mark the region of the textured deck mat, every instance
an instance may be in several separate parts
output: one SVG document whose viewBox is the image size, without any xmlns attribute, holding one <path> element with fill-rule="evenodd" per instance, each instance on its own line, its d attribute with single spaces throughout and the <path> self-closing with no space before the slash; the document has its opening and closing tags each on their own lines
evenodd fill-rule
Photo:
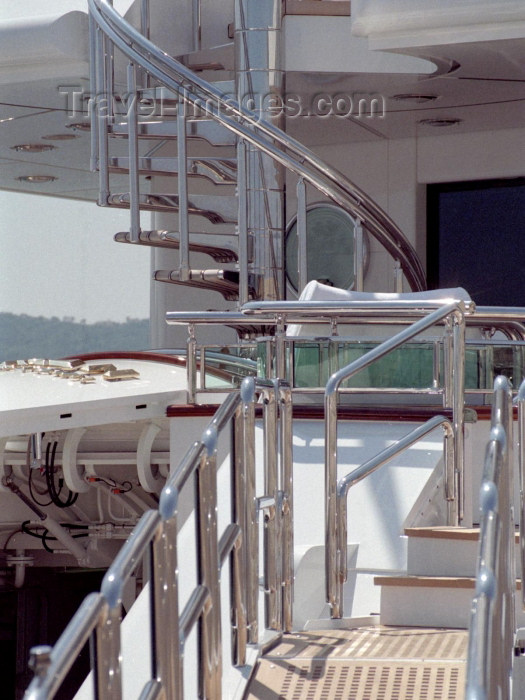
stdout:
<svg viewBox="0 0 525 700">
<path fill-rule="evenodd" d="M 449 630 L 418 628 L 369 627 L 351 630 L 314 631 L 288 635 L 261 659 L 245 694 L 245 700 L 458 700 L 464 696 L 465 664 L 467 645 L 467 632 L 463 630 Z"/>
</svg>

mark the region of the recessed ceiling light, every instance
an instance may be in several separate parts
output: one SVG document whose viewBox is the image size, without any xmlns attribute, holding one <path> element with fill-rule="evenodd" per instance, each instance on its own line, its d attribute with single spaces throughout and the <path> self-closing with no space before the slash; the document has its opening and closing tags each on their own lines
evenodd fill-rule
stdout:
<svg viewBox="0 0 525 700">
<path fill-rule="evenodd" d="M 31 144 L 19 144 L 11 147 L 11 150 L 14 150 L 18 152 L 24 152 L 37 153 L 47 151 L 51 151 L 57 147 L 51 144 L 29 143 Z"/>
<path fill-rule="evenodd" d="M 27 175 L 23 176 L 20 176 L 16 178 L 19 182 L 41 183 L 45 183 L 54 181 L 58 179 L 57 177 L 50 175 Z"/>
<path fill-rule="evenodd" d="M 440 96 L 439 95 L 431 94 L 405 93 L 393 95 L 391 99 L 402 102 L 407 102 L 411 103 L 420 104 L 438 100 Z"/>
<path fill-rule="evenodd" d="M 74 123 L 66 124 L 65 127 L 76 131 L 90 131 L 91 125 L 90 127 L 90 122 L 76 122 Z"/>
<path fill-rule="evenodd" d="M 456 118 L 431 118 L 427 119 L 424 119 L 417 122 L 422 125 L 430 126 L 435 127 L 448 127 L 455 126 L 463 122 L 463 120 Z"/>
<path fill-rule="evenodd" d="M 70 140 L 78 138 L 77 134 L 69 133 L 62 133 L 58 134 L 54 134 L 46 135 L 42 136 L 42 139 L 47 140 L 52 140 L 61 141 Z"/>
</svg>

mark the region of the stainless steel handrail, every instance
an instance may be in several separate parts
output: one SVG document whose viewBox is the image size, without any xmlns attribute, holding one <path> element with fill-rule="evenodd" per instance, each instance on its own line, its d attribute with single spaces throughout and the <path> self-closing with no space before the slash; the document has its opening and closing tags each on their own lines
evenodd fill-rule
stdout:
<svg viewBox="0 0 525 700">
<path fill-rule="evenodd" d="M 445 396 L 449 399 L 453 412 L 454 440 L 454 471 L 447 470 L 446 478 L 454 477 L 444 486 L 447 500 L 455 504 L 455 508 L 449 508 L 449 515 L 454 525 L 462 516 L 463 480 L 463 459 L 464 353 L 464 333 L 465 327 L 463 302 L 451 302 L 434 311 L 384 342 L 353 362 L 333 374 L 326 385 L 324 402 L 325 420 L 325 552 L 326 594 L 332 617 L 340 617 L 342 602 L 337 578 L 339 569 L 337 542 L 341 540 L 338 532 L 337 501 L 337 408 L 338 391 L 341 383 L 412 338 L 436 324 L 447 319 L 452 319 L 452 340 L 451 347 L 446 347 L 449 357 L 445 365 L 448 371 L 445 381 Z"/>
<path fill-rule="evenodd" d="M 347 499 L 350 488 L 374 472 L 437 428 L 442 425 L 444 432 L 445 447 L 444 452 L 444 484 L 453 483 L 454 477 L 454 432 L 452 422 L 444 416 L 438 415 L 431 418 L 422 425 L 417 427 L 388 447 L 339 480 L 337 487 L 336 503 L 337 521 L 336 542 L 338 566 L 335 572 L 336 580 L 330 586 L 331 590 L 336 589 L 336 600 L 339 601 L 337 608 L 338 615 L 332 615 L 336 617 L 343 617 L 343 585 L 347 579 Z M 450 505 L 450 496 L 446 501 Z"/>
<path fill-rule="evenodd" d="M 30 664 L 33 668 L 35 677 L 27 689 L 23 700 L 47 700 L 54 697 L 66 675 L 95 628 L 103 621 L 107 613 L 108 604 L 100 593 L 91 593 L 85 599 L 53 648 L 47 647 L 36 647 L 31 650 L 31 659 Z"/>
<path fill-rule="evenodd" d="M 493 698 L 509 699 L 515 625 L 514 608 L 514 596 L 516 584 L 514 560 L 514 526 L 512 515 L 512 396 L 510 384 L 505 377 L 499 376 L 494 383 L 494 397 L 490 437 L 486 450 L 482 483 L 480 491 L 480 543 L 476 582 L 476 591 L 471 610 L 467 664 L 466 700 L 486 700 Z"/>
<path fill-rule="evenodd" d="M 339 172 L 324 162 L 299 142 L 291 138 L 278 128 L 262 119 L 255 113 L 245 109 L 234 100 L 225 98 L 218 90 L 161 50 L 122 18 L 111 5 L 109 0 L 88 0 L 90 13 L 98 27 L 120 51 L 166 87 L 181 95 L 184 100 L 197 105 L 205 110 L 206 114 L 311 184 L 319 191 L 359 219 L 368 232 L 378 240 L 394 259 L 399 261 L 410 287 L 416 291 L 426 288 L 425 275 L 415 251 L 396 224 L 366 194 Z"/>
<path fill-rule="evenodd" d="M 518 460 L 520 495 L 519 516 L 520 528 L 520 566 L 522 585 L 521 591 L 522 607 L 525 611 L 525 379 L 520 385 L 517 396 L 518 412 Z"/>
<path fill-rule="evenodd" d="M 270 503 L 265 524 L 265 544 L 266 618 L 271 629 L 291 631 L 292 620 L 293 580 L 293 493 L 291 392 L 286 383 L 278 380 L 259 380 L 249 377 L 244 380 L 240 390 L 227 396 L 199 440 L 194 443 L 168 479 L 161 493 L 158 511 L 146 511 L 105 575 L 100 593 L 90 595 L 73 618 L 54 648 L 47 647 L 35 648 L 32 652 L 35 677 L 25 693 L 26 700 L 48 700 L 54 696 L 85 642 L 93 635 L 92 661 L 95 696 L 118 700 L 122 697 L 122 664 L 120 644 L 121 608 L 124 586 L 138 565 L 146 560 L 149 566 L 151 628 L 151 677 L 141 697 L 162 696 L 180 700 L 184 697 L 182 653 L 187 636 L 198 620 L 202 620 L 200 659 L 204 697 L 219 698 L 221 693 L 222 656 L 219 569 L 230 555 L 231 579 L 233 661 L 237 665 L 245 663 L 247 642 L 258 643 L 259 529 L 255 492 L 255 401 L 259 393 L 263 398 L 263 421 L 266 445 L 264 458 L 265 498 Z M 179 498 L 183 487 L 196 472 L 200 475 L 196 483 L 197 583 L 183 610 L 179 613 L 177 546 Z M 232 520 L 219 538 L 217 523 L 217 447 L 219 436 L 234 420 L 232 451 Z"/>
</svg>

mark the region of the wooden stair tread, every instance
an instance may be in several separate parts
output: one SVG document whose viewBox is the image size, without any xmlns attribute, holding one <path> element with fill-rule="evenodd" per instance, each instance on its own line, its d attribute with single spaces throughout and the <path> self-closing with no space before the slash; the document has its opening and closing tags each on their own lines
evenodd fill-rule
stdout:
<svg viewBox="0 0 525 700">
<path fill-rule="evenodd" d="M 374 577 L 374 585 L 391 586 L 424 587 L 459 588 L 475 588 L 475 578 L 471 577 L 449 576 L 399 575 L 390 576 L 378 576 Z"/>
<path fill-rule="evenodd" d="M 404 529 L 404 534 L 410 537 L 470 541 L 478 541 L 480 532 L 479 527 L 468 528 L 448 526 L 429 526 L 427 527 L 410 527 Z M 515 532 L 515 542 L 519 544 L 519 532 Z"/>
<path fill-rule="evenodd" d="M 244 696 L 245 700 L 269 700 L 279 697 L 319 700 L 330 697 L 348 697 L 357 700 L 371 697 L 417 699 L 462 698 L 464 684 L 468 635 L 466 630 L 373 626 L 353 629 L 317 630 L 284 635 L 281 641 L 263 656 L 256 668 Z"/>
<path fill-rule="evenodd" d="M 294 15 L 338 16 L 350 16 L 351 13 L 349 0 L 286 0 L 285 10 L 285 14 Z"/>
<path fill-rule="evenodd" d="M 475 588 L 475 577 L 449 576 L 436 576 L 414 575 L 395 575 L 391 576 L 387 575 L 385 576 L 378 576 L 374 577 L 374 585 L 391 586 L 442 588 L 452 588 L 456 589 Z M 516 589 L 521 591 L 521 580 L 516 579 Z"/>
</svg>

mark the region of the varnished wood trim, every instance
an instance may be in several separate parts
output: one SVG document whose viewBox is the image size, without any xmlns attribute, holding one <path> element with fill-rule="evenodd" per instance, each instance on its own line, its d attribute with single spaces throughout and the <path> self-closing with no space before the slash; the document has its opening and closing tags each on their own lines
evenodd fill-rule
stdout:
<svg viewBox="0 0 525 700">
<path fill-rule="evenodd" d="M 286 0 L 285 7 L 285 14 L 292 15 L 336 16 L 350 16 L 351 12 L 350 7 L 350 0 Z"/>
<path fill-rule="evenodd" d="M 338 420 L 405 422 L 423 422 L 436 415 L 443 415 L 452 419 L 452 410 L 435 407 L 417 406 L 411 407 L 379 406 L 339 406 L 338 411 Z M 174 417 L 178 415 L 206 415 L 213 416 L 219 404 L 202 404 L 200 405 L 173 405 L 167 408 L 167 415 Z M 313 405 L 297 404 L 293 406 L 293 419 L 311 420 L 324 420 L 324 405 Z"/>
<path fill-rule="evenodd" d="M 427 576 L 378 576 L 374 578 L 374 585 L 405 587 L 445 588 L 466 589 L 473 589 L 475 586 L 475 579 L 467 577 L 449 577 Z"/>
<path fill-rule="evenodd" d="M 437 406 L 413 406 L 381 405 L 343 405 L 338 407 L 338 419 L 343 420 L 372 421 L 407 422 L 423 422 L 436 415 L 443 415 L 452 420 L 452 410 Z M 293 412 L 294 418 L 311 419 L 324 419 L 324 409 L 323 405 L 298 404 L 294 406 Z"/>
<path fill-rule="evenodd" d="M 479 528 L 456 528 L 444 526 L 442 527 L 417 527 L 405 528 L 404 533 L 408 536 L 412 537 L 438 539 L 459 540 L 468 541 L 477 541 L 479 538 Z"/>
<path fill-rule="evenodd" d="M 485 421 L 490 421 L 491 418 L 492 406 L 488 405 L 483 405 L 479 406 L 468 406 L 476 412 L 478 420 Z M 513 419 L 517 421 L 518 411 L 517 406 L 513 406 Z"/>
<path fill-rule="evenodd" d="M 95 352 L 72 355 L 63 359 L 77 359 L 83 362 L 88 362 L 98 360 L 119 359 L 123 359 L 131 361 L 149 361 L 186 367 L 186 361 L 185 357 L 147 351 L 105 351 L 103 352 Z"/>
<path fill-rule="evenodd" d="M 470 528 L 443 526 L 433 526 L 431 527 L 417 527 L 405 528 L 404 534 L 410 537 L 420 538 L 441 539 L 467 541 L 478 541 L 480 531 L 478 527 Z M 519 532 L 515 532 L 515 542 L 518 544 L 520 540 Z"/>
<path fill-rule="evenodd" d="M 467 577 L 423 576 L 402 576 L 378 576 L 374 577 L 374 585 L 405 587 L 426 588 L 443 588 L 466 589 L 475 589 L 475 578 Z M 516 590 L 521 590 L 521 580 L 516 579 Z"/>
</svg>

